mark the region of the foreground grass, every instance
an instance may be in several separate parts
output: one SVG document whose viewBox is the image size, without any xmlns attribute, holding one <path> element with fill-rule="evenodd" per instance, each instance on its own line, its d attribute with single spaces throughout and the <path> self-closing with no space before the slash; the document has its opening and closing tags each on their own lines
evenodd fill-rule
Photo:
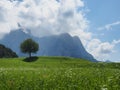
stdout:
<svg viewBox="0 0 120 90">
<path fill-rule="evenodd" d="M 32 62 L 26 62 L 25 63 L 24 58 L 8 59 L 0 59 L 0 90 L 120 90 L 120 63 L 95 63 L 87 61 L 82 59 L 78 59 L 62 57 L 41 57 L 37 60 Z"/>
</svg>

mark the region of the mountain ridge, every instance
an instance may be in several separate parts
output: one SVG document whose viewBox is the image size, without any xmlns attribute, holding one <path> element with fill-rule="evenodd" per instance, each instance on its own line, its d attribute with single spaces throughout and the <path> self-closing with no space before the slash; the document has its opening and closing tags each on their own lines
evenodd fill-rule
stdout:
<svg viewBox="0 0 120 90">
<path fill-rule="evenodd" d="M 76 36 L 73 37 L 67 33 L 65 33 L 58 35 L 47 36 L 39 38 L 32 35 L 28 33 L 23 32 L 22 29 L 18 29 L 18 30 L 11 31 L 10 33 L 5 36 L 4 37 L 0 42 L 1 43 L 7 46 L 8 47 L 9 47 L 17 53 L 17 55 L 21 56 L 25 56 L 25 55 L 21 53 L 20 48 L 19 49 L 21 42 L 23 42 L 25 39 L 30 38 L 31 38 L 36 41 L 40 45 L 40 49 L 37 54 L 37 55 L 42 56 L 64 56 L 71 57 L 80 58 L 87 59 L 91 61 L 97 61 L 93 56 L 86 51 L 82 44 L 82 43 L 78 37 Z"/>
</svg>

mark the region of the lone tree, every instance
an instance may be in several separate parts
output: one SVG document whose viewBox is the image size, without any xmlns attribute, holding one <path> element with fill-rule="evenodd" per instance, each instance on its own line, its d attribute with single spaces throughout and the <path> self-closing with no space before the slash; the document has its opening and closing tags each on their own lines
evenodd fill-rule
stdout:
<svg viewBox="0 0 120 90">
<path fill-rule="evenodd" d="M 34 40 L 30 39 L 27 39 L 21 43 L 20 48 L 23 53 L 28 53 L 29 54 L 29 58 L 31 58 L 31 53 L 36 53 L 39 49 L 39 47 L 38 42 L 37 44 Z"/>
</svg>

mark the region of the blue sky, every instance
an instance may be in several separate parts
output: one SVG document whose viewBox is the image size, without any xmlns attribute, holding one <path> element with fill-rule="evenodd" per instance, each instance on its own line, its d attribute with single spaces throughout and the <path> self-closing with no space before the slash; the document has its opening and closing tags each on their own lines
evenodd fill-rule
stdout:
<svg viewBox="0 0 120 90">
<path fill-rule="evenodd" d="M 120 0 L 84 0 L 84 1 L 86 5 L 86 7 L 89 11 L 86 15 L 87 18 L 90 22 L 90 31 L 95 34 L 94 37 L 99 39 L 103 42 L 108 42 L 110 43 L 114 41 L 112 40 L 119 40 L 120 38 L 120 11 L 119 13 L 120 5 Z M 112 53 L 112 56 L 107 59 L 109 59 L 113 61 L 120 61 L 119 59 L 120 57 L 119 55 L 120 51 L 120 43 L 118 43 L 114 48 L 114 49 L 116 52 L 117 53 Z M 107 30 L 107 29 L 104 27 L 108 25 L 112 25 L 109 27 L 111 28 Z M 99 30 L 100 27 L 103 30 Z M 119 24 L 114 24 L 117 23 Z"/>
<path fill-rule="evenodd" d="M 82 42 L 87 51 L 93 55 L 96 59 L 102 61 L 108 60 L 115 61 L 119 61 L 120 63 L 120 54 L 119 56 L 120 50 L 120 14 L 119 10 L 120 6 L 120 0 L 0 0 L 0 38 L 1 38 L 6 34 L 13 30 L 17 30 L 19 27 L 18 28 L 18 23 L 22 26 L 25 32 L 29 29 L 34 36 L 41 37 L 51 35 L 64 33 L 68 33 L 73 36 L 78 36 Z"/>
<path fill-rule="evenodd" d="M 104 42 L 105 40 L 110 41 L 114 39 L 119 39 L 120 37 L 120 24 L 113 27 L 112 30 L 104 30 L 106 29 L 99 31 L 97 31 L 97 28 L 100 27 L 104 27 L 105 25 L 114 23 L 118 21 L 120 21 L 120 14 L 119 10 L 120 6 L 120 0 L 98 0 L 100 1 L 96 0 L 85 0 L 86 7 L 90 10 L 90 12 L 86 14 L 86 15 L 88 19 L 91 23 L 91 31 L 92 31 L 98 34 L 99 38 L 101 38 Z M 106 34 L 104 36 L 104 37 L 99 35 L 102 33 Z"/>
</svg>

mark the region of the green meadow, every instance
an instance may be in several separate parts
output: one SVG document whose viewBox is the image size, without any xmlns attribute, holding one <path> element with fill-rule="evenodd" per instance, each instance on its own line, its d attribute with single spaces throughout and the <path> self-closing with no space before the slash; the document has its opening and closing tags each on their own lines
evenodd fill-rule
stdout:
<svg viewBox="0 0 120 90">
<path fill-rule="evenodd" d="M 6 58 L 0 59 L 0 90 L 120 90 L 120 63 L 111 63 L 95 62 L 91 62 L 86 60 L 80 59 L 71 58 L 65 57 L 39 57 L 30 61 L 30 60 L 23 58 Z"/>
</svg>

